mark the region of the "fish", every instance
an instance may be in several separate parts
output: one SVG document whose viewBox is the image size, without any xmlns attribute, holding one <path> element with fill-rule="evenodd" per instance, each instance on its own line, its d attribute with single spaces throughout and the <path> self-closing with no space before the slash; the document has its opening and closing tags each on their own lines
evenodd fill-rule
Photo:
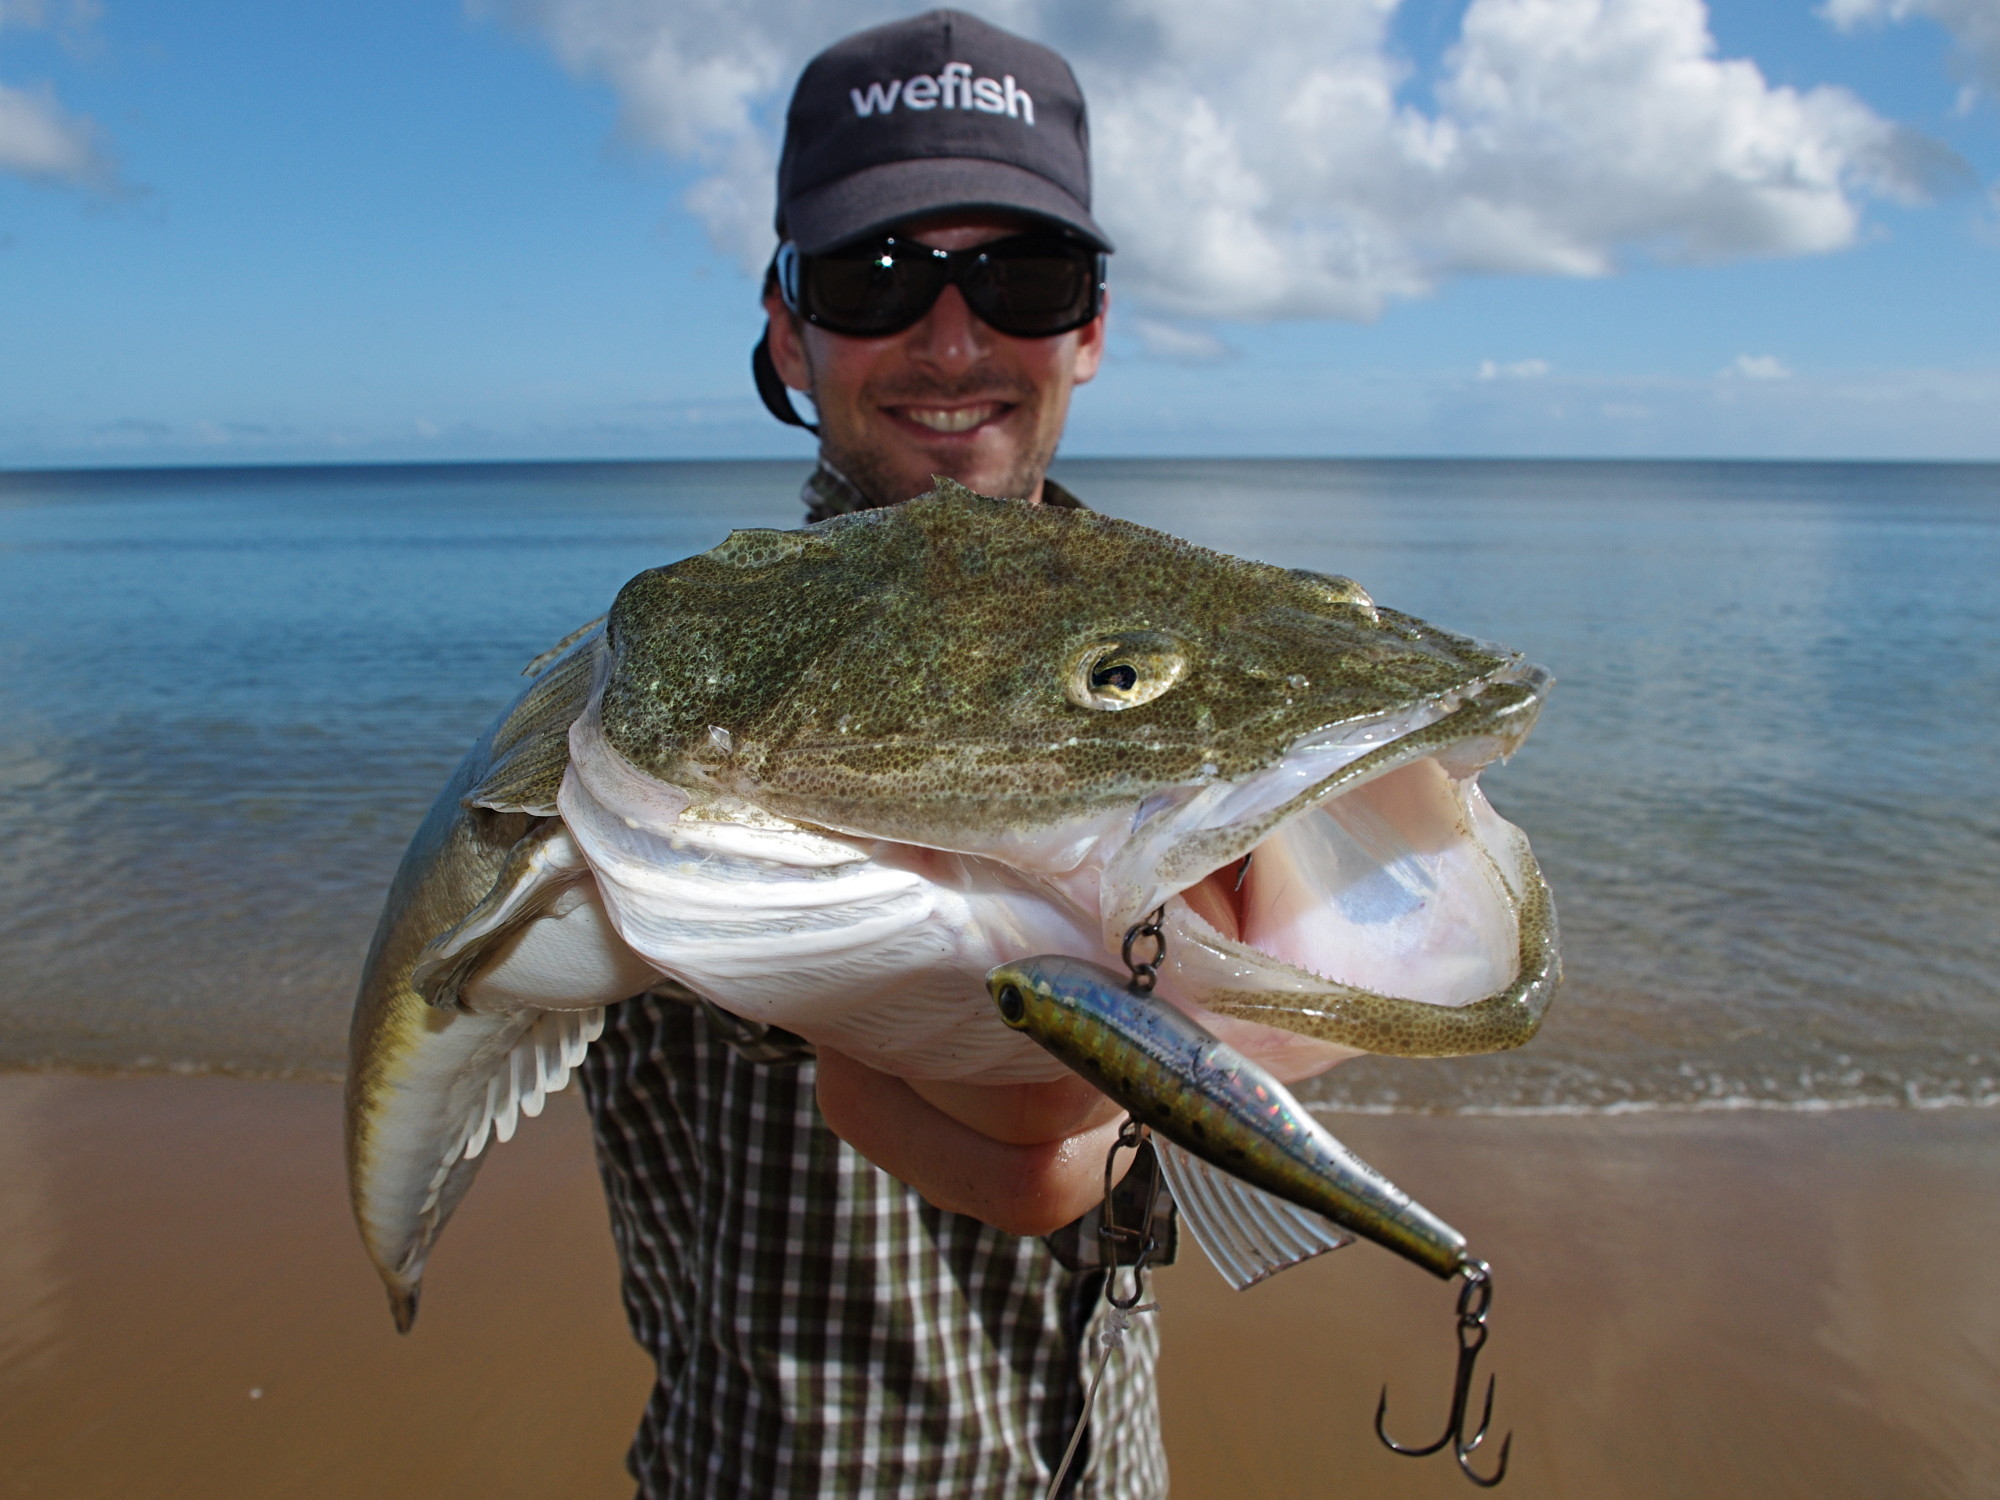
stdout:
<svg viewBox="0 0 2000 1500">
<path fill-rule="evenodd" d="M 1028 954 L 1108 961 L 1145 914 L 1160 908 L 1166 947 L 1156 992 L 1247 1058 L 1296 1080 L 1360 1052 L 1443 1057 L 1515 1047 L 1532 1037 L 1561 976 L 1554 904 L 1525 837 L 1491 808 L 1478 774 L 1526 740 L 1553 679 L 1520 655 L 1381 606 L 1353 579 L 1237 558 L 1120 519 L 987 497 L 942 480 L 925 497 L 792 530 L 739 529 L 712 550 L 637 575 L 607 612 L 529 664 L 530 683 L 461 761 L 417 833 L 391 888 L 364 971 L 350 1036 L 346 1150 L 354 1212 L 401 1329 L 411 1325 L 426 1257 L 485 1155 L 571 1077 L 611 1005 L 650 988 L 790 1032 L 906 1079 L 1020 1084 L 1064 1077 L 1066 1064 L 999 1019 L 984 983 L 990 969 Z"/>
<path fill-rule="evenodd" d="M 1034 1040 L 1172 1145 L 1160 1152 L 1173 1194 L 1196 1238 L 1228 1282 L 1240 1289 L 1325 1250 L 1339 1248 L 1349 1237 L 1237 1190 L 1237 1182 L 1384 1247 L 1444 1280 L 1472 1264 L 1465 1237 L 1345 1147 L 1274 1076 L 1221 1041 L 1183 1010 L 1151 996 L 1101 965 L 1059 954 L 1006 962 L 990 972 L 987 986 L 1004 1023 Z M 1203 1162 L 1227 1176 L 1220 1182 L 1200 1169 Z"/>
</svg>

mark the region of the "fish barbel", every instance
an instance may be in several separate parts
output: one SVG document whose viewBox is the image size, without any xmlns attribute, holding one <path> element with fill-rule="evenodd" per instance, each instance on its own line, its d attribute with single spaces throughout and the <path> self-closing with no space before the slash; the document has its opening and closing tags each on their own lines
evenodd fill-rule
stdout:
<svg viewBox="0 0 2000 1500">
<path fill-rule="evenodd" d="M 1126 521 L 982 497 L 942 480 L 930 496 L 789 531 L 737 531 L 713 550 L 637 576 L 600 620 L 531 664 L 532 683 L 462 761 L 414 839 L 389 896 L 356 1000 L 347 1095 L 349 1183 L 364 1239 L 407 1327 L 426 1255 L 493 1139 L 503 1141 L 570 1077 L 610 1005 L 659 983 L 909 1079 L 1032 1083 L 1064 1076 L 1065 1064 L 999 1021 L 984 985 L 989 969 L 1028 953 L 1108 961 L 1139 916 L 1164 905 L 1169 948 L 1157 991 L 1249 1059 L 1296 1079 L 1363 1051 L 1434 1057 L 1515 1047 L 1532 1036 L 1559 976 L 1554 911 L 1526 839 L 1490 807 L 1477 776 L 1527 737 L 1551 679 L 1518 656 L 1378 606 L 1351 580 L 1228 557 Z"/>
<path fill-rule="evenodd" d="M 1122 977 L 1094 963 L 1056 955 L 998 965 L 988 976 L 988 987 L 1005 1024 L 1029 1036 L 1159 1134 L 1221 1171 L 1385 1247 L 1442 1278 L 1454 1277 L 1469 1262 L 1464 1237 L 1339 1143 L 1271 1073 L 1239 1054 L 1174 1005 L 1133 989 Z M 1262 1276 L 1234 1276 L 1224 1261 L 1240 1231 L 1200 1212 L 1208 1194 L 1177 1186 L 1176 1196 L 1204 1247 L 1239 1285 Z M 1266 1273 L 1301 1257 L 1265 1253 L 1256 1269 Z"/>
</svg>

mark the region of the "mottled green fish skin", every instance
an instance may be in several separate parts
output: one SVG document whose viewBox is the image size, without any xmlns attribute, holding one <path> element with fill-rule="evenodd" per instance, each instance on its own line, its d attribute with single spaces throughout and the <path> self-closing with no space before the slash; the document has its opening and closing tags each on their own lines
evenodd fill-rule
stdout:
<svg viewBox="0 0 2000 1500">
<path fill-rule="evenodd" d="M 1005 1022 L 1033 1039 L 1153 1129 L 1230 1175 L 1329 1219 L 1445 1279 L 1457 1274 L 1467 1261 L 1465 1238 L 1337 1143 L 1280 1082 L 1167 1002 L 1134 990 L 1115 973 L 1083 960 L 1047 955 L 1001 965 L 990 972 L 987 984 Z"/>
<path fill-rule="evenodd" d="M 710 552 L 640 574 L 622 589 L 608 618 L 613 667 L 600 709 L 606 739 L 631 764 L 670 784 L 740 790 L 767 811 L 808 823 L 947 847 L 1137 804 L 1154 789 L 1247 777 L 1275 765 L 1302 736 L 1464 692 L 1519 664 L 1519 658 L 1373 604 L 1352 581 L 1235 558 L 1112 517 L 985 498 L 944 480 L 933 493 L 892 509 L 841 517 L 801 531 L 739 531 Z M 1170 691 L 1116 713 L 1080 706 L 1064 691 L 1079 662 L 1110 639 L 1138 637 L 1150 662 L 1177 653 L 1185 667 Z"/>
</svg>

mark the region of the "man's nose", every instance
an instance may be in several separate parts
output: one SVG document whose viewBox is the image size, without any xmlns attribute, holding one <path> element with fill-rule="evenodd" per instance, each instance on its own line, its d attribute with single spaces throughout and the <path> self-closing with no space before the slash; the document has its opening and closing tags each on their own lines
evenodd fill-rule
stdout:
<svg viewBox="0 0 2000 1500">
<path fill-rule="evenodd" d="M 912 358 L 946 373 L 959 373 L 979 363 L 991 353 L 992 330 L 972 312 L 957 286 L 946 286 L 926 316 L 913 326 L 905 337 L 905 348 Z"/>
</svg>

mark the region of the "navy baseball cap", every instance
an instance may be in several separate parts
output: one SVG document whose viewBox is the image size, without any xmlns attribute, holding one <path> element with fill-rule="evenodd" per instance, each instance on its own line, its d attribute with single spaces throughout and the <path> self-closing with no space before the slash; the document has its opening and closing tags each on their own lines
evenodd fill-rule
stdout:
<svg viewBox="0 0 2000 1500">
<path fill-rule="evenodd" d="M 999 211 L 1052 222 L 1107 252 L 1113 245 L 1090 215 L 1091 186 L 1086 109 L 1080 88 L 1066 62 L 1053 51 L 960 11 L 942 9 L 852 35 L 821 52 L 803 71 L 790 105 L 778 178 L 777 233 L 807 254 L 821 253 L 915 217 L 950 211 Z"/>
</svg>

